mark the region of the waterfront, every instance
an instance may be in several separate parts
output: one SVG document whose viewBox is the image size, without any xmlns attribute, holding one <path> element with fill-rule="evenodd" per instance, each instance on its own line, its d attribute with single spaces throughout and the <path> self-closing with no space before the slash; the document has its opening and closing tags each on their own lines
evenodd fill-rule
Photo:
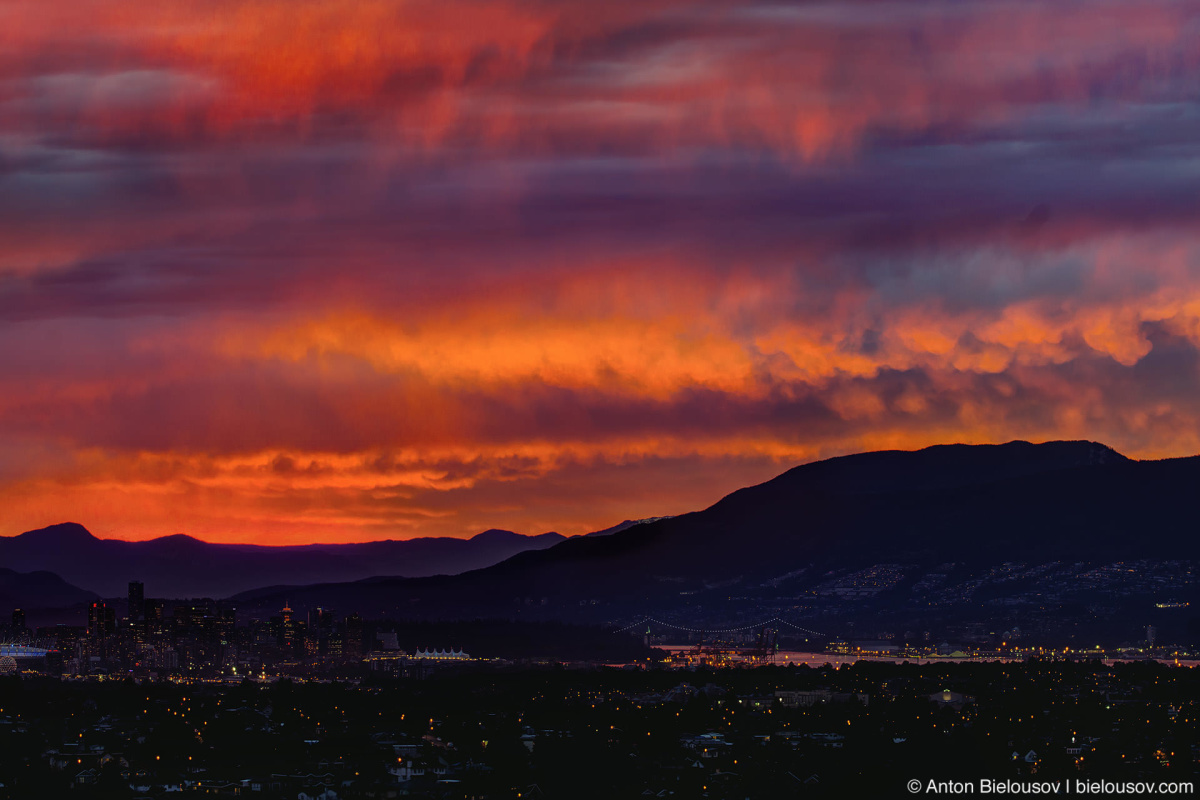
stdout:
<svg viewBox="0 0 1200 800">
<path fill-rule="evenodd" d="M 1032 658 L 1058 658 L 1075 661 L 1098 661 L 1107 666 L 1124 663 L 1133 663 L 1151 661 L 1166 665 L 1193 668 L 1200 665 L 1200 658 L 1151 657 L 1147 656 L 1107 657 L 1091 655 L 1085 652 L 1069 657 L 1057 652 L 1045 653 L 1032 652 L 1019 655 L 1000 655 L 993 653 L 981 653 L 970 655 L 924 656 L 853 654 L 784 650 L 776 651 L 773 657 L 759 658 L 745 657 L 730 649 L 725 660 L 729 666 L 756 666 L 770 664 L 781 666 L 805 666 L 816 668 L 828 665 L 836 668 L 864 661 L 882 663 L 919 665 L 992 662 L 1001 663 L 1022 663 Z M 698 650 L 695 645 L 673 643 L 655 645 L 675 658 L 693 658 L 697 663 L 703 658 L 709 664 L 715 654 Z"/>
</svg>

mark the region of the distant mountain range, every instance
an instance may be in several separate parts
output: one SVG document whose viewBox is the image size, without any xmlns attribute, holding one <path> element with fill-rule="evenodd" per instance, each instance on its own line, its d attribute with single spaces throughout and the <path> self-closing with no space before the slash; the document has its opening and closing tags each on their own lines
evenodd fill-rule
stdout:
<svg viewBox="0 0 1200 800">
<path fill-rule="evenodd" d="M 22 573 L 9 569 L 0 568 L 0 610 L 6 615 L 13 609 L 27 609 L 60 608 L 91 602 L 98 599 L 96 594 L 72 585 L 53 573 L 42 571 Z M 0 617 L 0 626 L 7 625 L 8 617 Z"/>
<path fill-rule="evenodd" d="M 913 452 L 889 451 L 853 455 L 799 466 L 766 483 L 734 492 L 702 512 L 630 522 L 570 540 L 556 534 L 528 537 L 492 530 L 468 540 L 433 539 L 281 548 L 207 544 L 181 535 L 137 543 L 96 539 L 79 525 L 66 524 L 0 540 L 0 564 L 15 570 L 51 570 L 70 583 L 108 597 L 124 595 L 129 579 L 144 580 L 148 597 L 228 596 L 243 614 L 271 614 L 286 603 L 299 610 L 319 606 L 373 618 L 444 620 L 469 618 L 556 619 L 577 622 L 634 619 L 647 613 L 757 620 L 782 614 L 824 631 L 849 630 L 858 621 L 882 631 L 967 624 L 1042 631 L 1073 626 L 1068 635 L 1117 630 L 1119 638 L 1165 620 L 1180 629 L 1200 602 L 1200 537 L 1195 536 L 1194 488 L 1200 484 L 1200 457 L 1152 461 L 1132 461 L 1104 445 L 1090 442 L 1010 443 L 1002 445 L 941 445 Z"/>
<path fill-rule="evenodd" d="M 241 608 L 277 608 L 285 598 L 295 607 L 319 605 L 376 616 L 441 617 L 484 615 L 614 619 L 652 609 L 723 604 L 738 596 L 790 592 L 792 605 L 819 594 L 832 577 L 892 564 L 911 586 L 926 572 L 950 581 L 944 571 L 985 571 L 1003 563 L 1097 562 L 1130 559 L 1200 559 L 1193 492 L 1200 483 L 1200 457 L 1136 462 L 1101 444 L 1080 441 L 976 446 L 943 445 L 912 452 L 888 451 L 841 457 L 797 467 L 764 484 L 736 491 L 706 510 L 644 524 L 600 537 L 576 537 L 542 551 L 524 552 L 494 566 L 452 577 L 373 580 L 247 592 L 235 599 Z M 859 583 L 836 589 L 846 596 L 871 595 L 874 578 L 867 572 Z"/>
<path fill-rule="evenodd" d="M 425 538 L 350 544 L 291 546 L 279 547 L 207 543 L 181 534 L 138 542 L 98 539 L 80 524 L 64 523 L 10 537 L 0 537 L 0 565 L 18 571 L 48 570 L 68 582 L 105 597 L 124 597 L 130 580 L 143 580 L 148 598 L 223 597 L 270 584 L 351 581 L 379 575 L 418 576 L 460 573 L 494 564 L 526 550 L 547 548 L 566 539 L 557 533 L 526 536 L 503 530 L 488 530 L 469 539 Z"/>
</svg>

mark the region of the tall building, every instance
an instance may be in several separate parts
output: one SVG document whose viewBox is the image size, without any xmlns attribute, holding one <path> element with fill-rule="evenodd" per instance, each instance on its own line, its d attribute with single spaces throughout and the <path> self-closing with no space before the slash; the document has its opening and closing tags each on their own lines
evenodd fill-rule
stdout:
<svg viewBox="0 0 1200 800">
<path fill-rule="evenodd" d="M 151 637 L 163 637 L 168 636 L 169 630 L 166 614 L 165 602 L 160 599 L 149 599 L 144 602 L 144 609 L 147 633 Z"/>
<path fill-rule="evenodd" d="M 213 623 L 219 644 L 224 647 L 235 644 L 236 618 L 236 608 L 219 606 Z"/>
<path fill-rule="evenodd" d="M 128 617 L 131 625 L 135 626 L 145 619 L 144 607 L 145 609 L 144 587 L 143 583 L 139 581 L 131 581 L 128 585 Z"/>
<path fill-rule="evenodd" d="M 308 623 L 310 630 L 314 630 L 319 637 L 326 638 L 332 634 L 334 627 L 334 613 L 329 609 L 318 607 L 309 611 Z"/>
<path fill-rule="evenodd" d="M 115 630 L 115 610 L 109 607 L 102 601 L 91 603 L 88 614 L 88 636 L 94 638 L 105 638 Z"/>
<path fill-rule="evenodd" d="M 25 634 L 26 627 L 25 615 L 23 609 L 15 609 L 12 613 L 12 637 L 19 638 Z"/>
<path fill-rule="evenodd" d="M 173 610 L 173 616 L 176 633 L 186 633 L 196 630 L 203 630 L 213 618 L 217 617 L 217 603 L 211 598 L 194 598 L 176 603 Z"/>
<path fill-rule="evenodd" d="M 345 633 L 343 649 L 346 658 L 360 658 L 363 654 L 363 642 L 364 630 L 363 618 L 356 612 L 345 618 Z"/>
<path fill-rule="evenodd" d="M 285 602 L 285 606 L 281 611 L 281 636 L 279 644 L 283 650 L 290 654 L 294 653 L 302 642 L 299 629 L 299 626 L 293 618 L 293 611 Z"/>
<path fill-rule="evenodd" d="M 109 639 L 115 631 L 116 623 L 115 609 L 109 607 L 102 601 L 91 603 L 88 614 L 88 625 L 87 632 L 91 654 L 105 659 L 109 654 Z"/>
</svg>

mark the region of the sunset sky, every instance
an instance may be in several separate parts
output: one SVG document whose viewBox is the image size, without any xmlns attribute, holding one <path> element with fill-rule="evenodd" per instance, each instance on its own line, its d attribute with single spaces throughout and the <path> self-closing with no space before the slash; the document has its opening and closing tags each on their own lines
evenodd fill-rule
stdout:
<svg viewBox="0 0 1200 800">
<path fill-rule="evenodd" d="M 732 2 L 717 0 L 169 0 L 0 0 L 0 535 L 72 519 L 102 537 L 140 539 L 181 532 L 211 541 L 290 543 L 473 534 L 487 528 L 578 534 L 631 518 L 687 512 L 805 461 L 863 450 L 1019 439 L 1095 439 L 1141 459 L 1200 453 L 1200 3 L 1147 0 Z"/>
</svg>

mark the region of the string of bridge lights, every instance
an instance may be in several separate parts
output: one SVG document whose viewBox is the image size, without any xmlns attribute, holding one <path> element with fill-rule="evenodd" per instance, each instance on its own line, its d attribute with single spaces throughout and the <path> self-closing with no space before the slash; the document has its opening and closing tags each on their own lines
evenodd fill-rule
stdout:
<svg viewBox="0 0 1200 800">
<path fill-rule="evenodd" d="M 791 623 L 778 617 L 774 617 L 757 623 L 739 627 L 721 629 L 711 628 L 697 628 L 677 625 L 649 617 L 644 618 L 625 627 L 614 631 L 615 634 L 627 631 L 639 626 L 644 623 L 654 623 L 668 628 L 695 633 L 729 633 L 742 632 L 760 628 L 772 622 L 776 622 L 794 629 L 817 636 L 825 636 L 825 634 Z"/>
</svg>

